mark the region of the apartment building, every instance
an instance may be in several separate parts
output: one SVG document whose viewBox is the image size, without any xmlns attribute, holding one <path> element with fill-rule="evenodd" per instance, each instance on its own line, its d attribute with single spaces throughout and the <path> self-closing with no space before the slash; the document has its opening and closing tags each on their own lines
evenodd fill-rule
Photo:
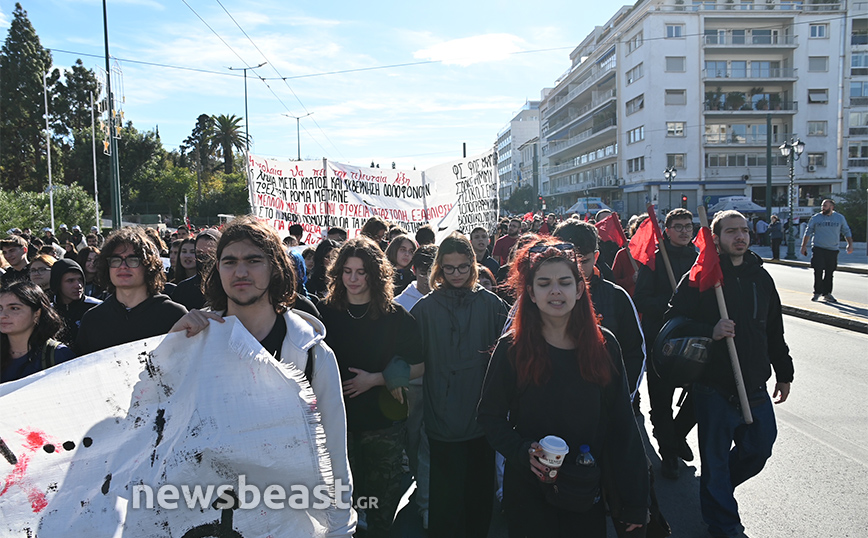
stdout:
<svg viewBox="0 0 868 538">
<path fill-rule="evenodd" d="M 844 171 L 842 177 L 846 178 L 845 190 L 868 189 L 868 2 L 854 2 L 849 5 L 846 32 L 846 37 L 848 42 L 847 55 L 842 64 L 845 96 L 843 117 L 845 124 L 842 147 L 847 149 L 846 160 L 842 162 Z"/>
<path fill-rule="evenodd" d="M 538 138 L 540 122 L 539 115 L 539 101 L 527 101 L 508 124 L 499 132 L 495 146 L 498 156 L 499 196 L 501 201 L 507 201 L 514 191 L 526 184 L 533 186 L 526 177 L 521 175 L 521 146 L 533 138 Z"/>
<path fill-rule="evenodd" d="M 607 23 L 594 29 L 570 54 L 571 66 L 544 95 L 540 105 L 542 160 L 541 194 L 555 207 L 568 208 L 581 197 L 596 196 L 626 215 L 642 212 L 649 201 L 662 212 L 683 204 L 692 209 L 701 203 L 711 206 L 724 196 L 744 195 L 765 207 L 767 174 L 770 170 L 773 208 L 787 206 L 790 167 L 777 146 L 795 137 L 805 142 L 805 151 L 795 165 L 798 205 L 811 214 L 827 194 L 846 190 L 843 113 L 845 88 L 841 66 L 850 54 L 855 65 L 864 59 L 868 76 L 868 45 L 850 45 L 868 29 L 864 22 L 848 21 L 845 4 L 795 0 L 734 0 L 722 1 L 649 0 L 621 8 Z M 868 166 L 868 121 L 863 121 L 865 135 L 848 152 L 866 156 L 857 162 Z M 865 75 L 865 117 L 849 117 L 850 122 L 868 120 L 868 79 Z M 664 170 L 673 166 L 677 172 L 671 180 L 664 179 Z M 850 48 L 865 48 L 864 58 Z"/>
</svg>

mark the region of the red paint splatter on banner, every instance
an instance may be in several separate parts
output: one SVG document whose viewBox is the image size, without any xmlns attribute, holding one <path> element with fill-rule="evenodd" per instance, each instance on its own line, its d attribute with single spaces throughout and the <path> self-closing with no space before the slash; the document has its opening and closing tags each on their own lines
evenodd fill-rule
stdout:
<svg viewBox="0 0 868 538">
<path fill-rule="evenodd" d="M 47 507 L 48 502 L 45 494 L 37 488 L 25 482 L 27 470 L 31 455 L 25 452 L 17 458 L 18 462 L 10 473 L 3 479 L 3 487 L 0 491 L 0 497 L 6 494 L 12 486 L 17 486 L 24 491 L 34 513 L 39 513 Z M 16 432 L 24 437 L 24 447 L 27 452 L 35 452 L 51 442 L 48 436 L 43 432 L 36 430 L 21 429 Z"/>
</svg>

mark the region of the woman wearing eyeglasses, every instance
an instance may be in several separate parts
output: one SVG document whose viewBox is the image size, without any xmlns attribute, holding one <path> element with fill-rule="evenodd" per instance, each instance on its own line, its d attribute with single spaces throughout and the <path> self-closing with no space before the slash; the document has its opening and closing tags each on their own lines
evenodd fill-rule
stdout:
<svg viewBox="0 0 868 538">
<path fill-rule="evenodd" d="M 3 286 L 0 290 L 0 383 L 17 380 L 74 357 L 73 351 L 54 339 L 63 328 L 63 322 L 51 306 L 47 295 L 34 282 L 19 281 Z"/>
<path fill-rule="evenodd" d="M 76 344 L 76 351 L 82 355 L 125 343 L 168 333 L 171 328 L 187 311 L 185 307 L 172 301 L 162 293 L 166 279 L 159 253 L 155 246 L 140 228 L 123 228 L 112 233 L 108 238 L 97 260 L 97 283 L 105 286 L 109 295 L 103 303 L 88 311 L 82 318 Z"/>
<path fill-rule="evenodd" d="M 511 327 L 494 349 L 478 410 L 479 422 L 493 447 L 506 457 L 502 505 L 508 521 L 510 537 L 583 537 L 602 538 L 606 536 L 605 510 L 602 500 L 604 481 L 608 503 L 628 536 L 642 536 L 648 512 L 648 473 L 641 438 L 633 415 L 618 343 L 610 332 L 597 326 L 595 311 L 578 266 L 578 255 L 572 244 L 550 237 L 522 249 L 517 255 L 507 283 L 518 296 Z M 539 440 L 554 435 L 566 442 L 569 450 L 553 480 L 550 467 L 538 458 L 543 455 Z M 590 465 L 579 465 L 581 456 Z M 580 455 L 586 451 L 593 459 Z"/>
<path fill-rule="evenodd" d="M 47 294 L 51 295 L 50 284 L 50 280 L 51 268 L 57 260 L 53 257 L 45 254 L 40 254 L 31 261 L 29 268 L 29 280 L 37 285 Z"/>
<path fill-rule="evenodd" d="M 476 420 L 476 409 L 491 349 L 499 337 L 506 319 L 507 307 L 497 296 L 478 285 L 474 251 L 469 239 L 457 232 L 444 239 L 439 248 L 431 270 L 431 292 L 420 300 L 411 311 L 419 326 L 424 353 L 425 373 L 423 384 L 424 420 L 430 446 L 430 472 L 429 537 L 487 536 L 494 491 L 494 453 Z"/>
</svg>

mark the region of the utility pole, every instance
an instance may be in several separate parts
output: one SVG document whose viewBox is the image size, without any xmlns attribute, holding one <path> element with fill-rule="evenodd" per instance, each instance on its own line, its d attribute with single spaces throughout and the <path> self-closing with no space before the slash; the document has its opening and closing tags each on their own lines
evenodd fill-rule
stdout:
<svg viewBox="0 0 868 538">
<path fill-rule="evenodd" d="M 95 218 L 95 224 L 100 231 L 102 228 L 100 220 L 100 213 L 98 193 L 97 168 L 95 134 L 95 120 L 94 99 L 94 95 L 91 91 L 90 97 L 91 103 L 92 134 L 93 173 L 94 181 Z"/>
<path fill-rule="evenodd" d="M 48 185 L 50 208 L 52 234 L 55 230 L 54 204 L 53 201 L 53 188 L 51 164 L 51 143 L 49 125 L 48 93 L 47 82 L 47 71 L 43 76 L 45 103 L 46 138 L 47 150 L 48 180 Z"/>
<path fill-rule="evenodd" d="M 112 217 L 112 225 L 113 229 L 119 229 L 121 226 L 121 211 L 120 186 L 117 142 L 115 136 L 115 125 L 113 96 L 111 86 L 111 71 L 109 49 L 106 0 L 103 0 L 104 33 L 105 49 L 106 75 L 106 97 L 108 109 L 108 135 L 110 147 L 110 174 Z"/>
<path fill-rule="evenodd" d="M 291 118 L 296 119 L 297 123 L 297 160 L 301 162 L 300 155 L 300 119 L 307 117 L 313 114 L 313 112 L 309 112 L 309 113 L 302 116 L 295 116 L 288 114 L 281 114 Z"/>
<path fill-rule="evenodd" d="M 248 105 L 247 82 L 247 70 L 254 69 L 264 66 L 268 62 L 263 62 L 257 66 L 235 67 L 228 67 L 229 70 L 242 70 L 244 74 L 244 91 L 245 113 L 245 126 L 246 148 L 249 153 L 249 128 Z"/>
</svg>

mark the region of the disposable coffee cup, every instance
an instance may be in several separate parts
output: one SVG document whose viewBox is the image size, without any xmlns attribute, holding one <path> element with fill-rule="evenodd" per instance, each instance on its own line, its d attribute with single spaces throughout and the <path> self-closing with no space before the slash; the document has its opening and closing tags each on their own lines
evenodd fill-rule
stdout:
<svg viewBox="0 0 868 538">
<path fill-rule="evenodd" d="M 559 437 L 551 435 L 544 438 L 538 442 L 542 450 L 542 454 L 538 457 L 539 461 L 551 468 L 544 480 L 546 482 L 553 482 L 557 479 L 558 470 L 562 465 L 569 450 L 567 443 Z"/>
</svg>

